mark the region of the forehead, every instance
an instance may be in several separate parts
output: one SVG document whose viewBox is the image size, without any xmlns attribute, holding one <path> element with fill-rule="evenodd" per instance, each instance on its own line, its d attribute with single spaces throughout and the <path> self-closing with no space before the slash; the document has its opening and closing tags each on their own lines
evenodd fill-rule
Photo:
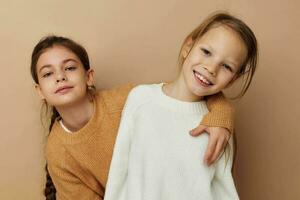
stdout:
<svg viewBox="0 0 300 200">
<path fill-rule="evenodd" d="M 68 59 L 72 59 L 77 61 L 80 62 L 79 58 L 70 50 L 65 47 L 56 45 L 55 46 L 48 48 L 42 53 L 38 59 L 37 64 L 37 69 L 38 69 L 45 65 L 56 65 L 61 63 L 65 60 Z"/>
<path fill-rule="evenodd" d="M 220 25 L 215 27 L 214 27 L 207 31 L 204 35 L 199 38 L 198 43 L 201 44 L 205 44 L 210 46 L 215 51 L 220 54 L 224 56 L 229 56 L 235 58 L 243 57 L 244 58 L 247 52 L 247 48 L 244 42 L 240 36 L 236 31 L 229 27 L 225 25 Z"/>
<path fill-rule="evenodd" d="M 220 41 L 224 42 L 228 41 L 235 42 L 239 42 L 244 43 L 244 42 L 238 33 L 232 28 L 226 25 L 219 24 L 219 25 L 212 26 L 211 28 L 198 39 L 199 41 L 210 40 L 215 40 L 216 42 L 220 42 Z"/>
</svg>

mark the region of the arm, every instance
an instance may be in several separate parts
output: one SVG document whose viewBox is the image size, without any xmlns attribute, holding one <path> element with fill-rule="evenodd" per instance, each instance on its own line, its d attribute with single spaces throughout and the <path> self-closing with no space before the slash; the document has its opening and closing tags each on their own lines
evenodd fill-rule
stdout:
<svg viewBox="0 0 300 200">
<path fill-rule="evenodd" d="M 220 127 L 228 129 L 231 133 L 233 133 L 234 121 L 234 107 L 224 96 L 221 92 L 214 95 L 207 97 L 207 105 L 210 112 L 204 117 L 201 123 L 202 125 L 212 127 Z"/>
<path fill-rule="evenodd" d="M 219 156 L 226 144 L 230 137 L 230 133 L 233 133 L 234 113 L 234 109 L 232 105 L 224 96 L 221 92 L 214 95 L 207 97 L 207 105 L 210 112 L 204 117 L 200 125 L 196 128 L 191 131 L 191 136 L 197 136 L 205 132 L 209 133 L 210 135 L 209 139 L 209 143 L 206 150 L 204 158 L 204 162 L 208 165 L 212 164 Z"/>
<path fill-rule="evenodd" d="M 239 199 L 234 183 L 232 176 L 231 169 L 232 169 L 234 153 L 233 139 L 231 138 L 229 141 L 225 151 L 221 158 L 218 161 L 215 165 L 215 171 L 211 186 L 212 188 L 212 192 L 214 199 L 231 200 L 237 200 Z"/>
<path fill-rule="evenodd" d="M 108 179 L 106 187 L 105 196 L 105 200 L 116 200 L 120 198 L 125 190 L 128 168 L 129 157 L 131 140 L 131 134 L 133 122 L 133 111 L 132 107 L 135 105 L 131 105 L 130 98 L 131 100 L 131 95 L 129 95 L 123 110 L 119 129 L 114 147 L 113 155 L 109 171 Z"/>
</svg>

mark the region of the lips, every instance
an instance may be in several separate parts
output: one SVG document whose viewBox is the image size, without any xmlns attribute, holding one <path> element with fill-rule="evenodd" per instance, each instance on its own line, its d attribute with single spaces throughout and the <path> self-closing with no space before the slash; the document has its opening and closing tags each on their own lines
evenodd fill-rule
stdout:
<svg viewBox="0 0 300 200">
<path fill-rule="evenodd" d="M 208 87 L 213 85 L 213 83 L 206 77 L 198 72 L 194 70 L 193 71 L 194 75 L 198 83 L 199 83 L 203 86 Z"/>
<path fill-rule="evenodd" d="M 61 86 L 63 87 L 59 87 L 55 92 L 56 94 L 59 93 L 63 94 L 67 92 L 74 87 L 70 86 Z"/>
</svg>

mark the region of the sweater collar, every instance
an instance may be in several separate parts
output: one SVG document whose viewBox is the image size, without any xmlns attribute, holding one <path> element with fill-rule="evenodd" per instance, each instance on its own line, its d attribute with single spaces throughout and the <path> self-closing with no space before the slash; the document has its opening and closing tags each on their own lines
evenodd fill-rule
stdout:
<svg viewBox="0 0 300 200">
<path fill-rule="evenodd" d="M 199 113 L 201 114 L 205 113 L 205 115 L 208 111 L 205 100 L 203 100 L 195 102 L 182 101 L 175 98 L 169 96 L 165 94 L 162 88 L 165 83 L 155 84 L 155 94 L 156 92 L 158 98 L 157 99 L 159 104 L 175 112 L 186 113 L 195 114 Z"/>
<path fill-rule="evenodd" d="M 69 133 L 65 130 L 62 127 L 59 123 L 58 118 L 55 122 L 52 128 L 50 135 L 51 137 L 51 134 L 54 134 L 63 141 L 63 143 L 69 144 L 78 143 L 84 140 L 89 138 L 98 130 L 99 130 L 101 123 L 101 121 L 104 115 L 104 108 L 103 101 L 99 92 L 98 92 L 93 99 L 94 109 L 93 115 L 86 125 L 79 130 L 71 133 Z"/>
</svg>

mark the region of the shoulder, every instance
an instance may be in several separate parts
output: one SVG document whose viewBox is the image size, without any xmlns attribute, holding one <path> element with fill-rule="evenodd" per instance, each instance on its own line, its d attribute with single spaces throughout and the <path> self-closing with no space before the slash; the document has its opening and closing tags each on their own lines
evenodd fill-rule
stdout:
<svg viewBox="0 0 300 200">
<path fill-rule="evenodd" d="M 102 90 L 97 92 L 95 98 L 96 96 L 96 101 L 103 101 L 104 105 L 110 110 L 114 111 L 115 110 L 122 110 L 124 106 L 126 100 L 130 91 L 131 91 L 134 86 L 133 84 L 125 84 L 127 85 L 123 85 L 115 87 L 110 89 Z"/>
<path fill-rule="evenodd" d="M 145 100 L 151 98 L 155 96 L 155 91 L 158 89 L 159 85 L 160 84 L 142 84 L 144 85 L 139 85 L 133 88 L 130 92 L 128 96 L 128 100 Z"/>
<path fill-rule="evenodd" d="M 139 104 L 146 102 L 153 99 L 158 93 L 158 91 L 161 87 L 161 84 L 143 84 L 135 87 L 131 90 L 128 96 L 127 102 L 128 101 L 133 101 Z"/>
<path fill-rule="evenodd" d="M 158 89 L 159 89 L 160 85 L 161 84 L 142 84 L 144 85 L 139 85 L 133 88 L 130 92 L 127 99 L 126 104 L 125 106 L 126 110 L 132 110 L 130 111 L 136 110 L 136 109 L 149 104 L 154 99 Z"/>
<path fill-rule="evenodd" d="M 122 85 L 114 87 L 110 89 L 102 90 L 98 92 L 98 95 L 100 95 L 104 98 L 106 99 L 117 98 L 125 98 L 127 97 L 129 92 L 133 89 L 135 85 L 131 84 L 125 84 L 127 85 Z"/>
</svg>

